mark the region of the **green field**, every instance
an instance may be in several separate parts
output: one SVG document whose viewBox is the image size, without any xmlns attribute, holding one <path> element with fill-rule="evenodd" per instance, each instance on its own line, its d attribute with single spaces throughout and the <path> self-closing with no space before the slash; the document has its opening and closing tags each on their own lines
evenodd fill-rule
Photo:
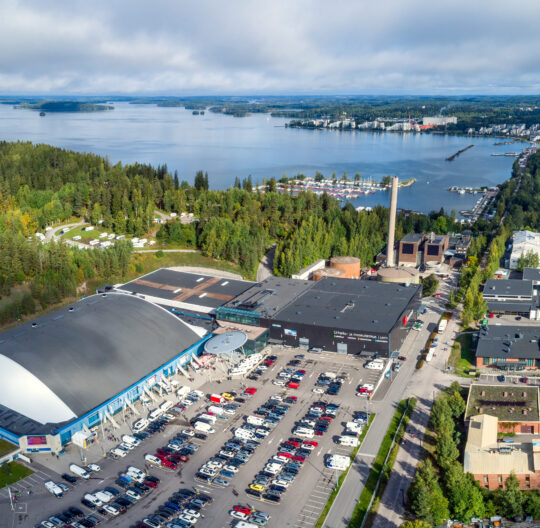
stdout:
<svg viewBox="0 0 540 528">
<path fill-rule="evenodd" d="M 2 439 L 0 439 L 0 457 L 1 457 L 17 449 L 18 447 L 13 444 Z"/>
<path fill-rule="evenodd" d="M 74 236 L 81 236 L 81 240 L 77 241 L 80 242 L 87 243 L 92 240 L 98 238 L 100 233 L 105 232 L 110 233 L 112 232 L 98 226 L 95 226 L 93 231 L 83 231 L 83 227 L 84 228 L 88 226 L 79 226 L 81 227 L 74 228 L 60 236 L 62 238 L 72 240 Z M 107 240 L 106 238 L 102 240 Z"/>
<path fill-rule="evenodd" d="M 475 353 L 473 349 L 472 338 L 473 338 L 472 333 L 466 333 L 458 336 L 452 348 L 449 360 L 449 365 L 454 368 L 456 374 L 463 377 L 475 377 L 468 374 L 470 369 L 475 369 Z M 467 327 L 466 331 L 471 330 Z"/>
<path fill-rule="evenodd" d="M 22 465 L 16 462 L 11 462 L 0 465 L 0 488 L 7 486 L 25 478 L 33 473 L 33 471 Z"/>
</svg>

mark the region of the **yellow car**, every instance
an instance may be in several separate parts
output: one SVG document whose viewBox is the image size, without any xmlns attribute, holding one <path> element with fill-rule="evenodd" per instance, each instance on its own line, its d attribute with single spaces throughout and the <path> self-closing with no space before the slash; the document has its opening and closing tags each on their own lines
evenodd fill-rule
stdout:
<svg viewBox="0 0 540 528">
<path fill-rule="evenodd" d="M 230 401 L 234 400 L 234 396 L 232 394 L 228 393 L 222 393 L 222 397 L 227 400 Z"/>
<path fill-rule="evenodd" d="M 265 490 L 264 486 L 263 486 L 259 484 L 250 484 L 249 487 L 250 489 L 261 492 Z"/>
</svg>

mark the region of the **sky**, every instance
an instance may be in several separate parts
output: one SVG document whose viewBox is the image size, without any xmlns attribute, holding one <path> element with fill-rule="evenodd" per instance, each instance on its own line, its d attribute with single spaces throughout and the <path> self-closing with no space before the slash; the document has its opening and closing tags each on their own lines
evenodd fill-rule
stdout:
<svg viewBox="0 0 540 528">
<path fill-rule="evenodd" d="M 154 95 L 317 94 L 540 94 L 540 0 L 213 0 L 62 0 L 0 0 L 0 94 L 141 94 Z"/>
</svg>

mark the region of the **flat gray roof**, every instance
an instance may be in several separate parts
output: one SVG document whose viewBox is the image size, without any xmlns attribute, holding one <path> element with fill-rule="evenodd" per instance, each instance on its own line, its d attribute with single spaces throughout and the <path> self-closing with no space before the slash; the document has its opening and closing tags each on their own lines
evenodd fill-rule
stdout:
<svg viewBox="0 0 540 528">
<path fill-rule="evenodd" d="M 493 312 L 502 312 L 525 313 L 529 314 L 532 307 L 532 304 L 530 300 L 518 301 L 511 300 L 509 301 L 501 301 L 487 298 L 486 301 L 489 310 Z"/>
<path fill-rule="evenodd" d="M 421 241 L 424 237 L 424 234 L 416 233 L 407 233 L 399 242 L 417 243 Z"/>
<path fill-rule="evenodd" d="M 536 281 L 540 281 L 540 269 L 536 268 L 524 268 L 523 273 L 523 279 L 526 280 Z"/>
<path fill-rule="evenodd" d="M 79 417 L 126 389 L 166 363 L 200 340 L 199 336 L 184 323 L 166 310 L 134 295 L 113 293 L 88 297 L 74 304 L 0 334 L 0 353 L 23 367 L 42 382 Z M 5 423 L 2 419 L 3 412 L 0 406 L 0 427 Z"/>
<path fill-rule="evenodd" d="M 314 284 L 277 313 L 273 318 L 278 321 L 301 323 L 343 329 L 352 329 L 382 333 L 388 333 L 421 289 L 421 285 L 413 285 L 405 286 L 397 284 L 366 280 L 324 278 Z"/>
<path fill-rule="evenodd" d="M 483 291 L 483 297 L 496 297 L 531 298 L 533 291 L 532 280 L 500 279 L 487 279 Z"/>
<path fill-rule="evenodd" d="M 225 305 L 228 308 L 234 308 L 259 313 L 264 317 L 271 318 L 299 296 L 306 291 L 314 287 L 316 282 L 312 281 L 278 277 L 271 277 L 259 283 L 256 283 L 250 288 Z"/>
<path fill-rule="evenodd" d="M 539 344 L 540 336 L 540 326 L 532 326 L 518 325 L 514 326 L 492 325 L 488 325 L 486 329 L 480 329 L 476 355 L 479 357 L 486 357 L 508 359 L 508 358 L 515 359 L 540 358 L 540 348 Z"/>
</svg>

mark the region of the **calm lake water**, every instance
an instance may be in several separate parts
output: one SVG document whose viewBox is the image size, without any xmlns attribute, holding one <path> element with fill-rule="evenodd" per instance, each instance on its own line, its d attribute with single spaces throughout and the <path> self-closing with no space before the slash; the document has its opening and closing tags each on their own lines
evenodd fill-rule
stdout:
<svg viewBox="0 0 540 528">
<path fill-rule="evenodd" d="M 24 140 L 108 156 L 112 162 L 166 164 L 170 171 L 178 170 L 180 178 L 192 182 L 197 170 L 208 171 L 211 188 L 223 189 L 232 185 L 236 176 L 242 179 L 251 174 L 254 182 L 273 177 L 280 178 L 284 173 L 291 176 L 300 172 L 313 177 L 317 169 L 329 178 L 335 170 L 339 178 L 345 170 L 351 180 L 358 171 L 364 179 L 378 180 L 385 175 L 397 175 L 402 180 L 416 177 L 417 183 L 400 191 L 398 207 L 426 212 L 443 207 L 449 211 L 469 209 L 479 196 L 453 194 L 446 190 L 450 185 L 473 186 L 493 186 L 510 177 L 513 158 L 490 155 L 523 148 L 520 144 L 495 146 L 496 138 L 474 138 L 420 134 L 377 133 L 356 131 L 308 130 L 283 128 L 288 119 L 257 115 L 241 118 L 206 112 L 204 116 L 196 116 L 182 108 L 160 108 L 154 105 L 131 105 L 127 103 L 116 103 L 114 111 L 89 113 L 49 113 L 42 118 L 37 111 L 16 109 L 9 105 L 0 105 L 0 140 Z M 353 200 L 355 206 L 389 205 L 389 192 L 380 192 Z M 444 159 L 470 144 L 476 145 L 451 163 Z"/>
</svg>

